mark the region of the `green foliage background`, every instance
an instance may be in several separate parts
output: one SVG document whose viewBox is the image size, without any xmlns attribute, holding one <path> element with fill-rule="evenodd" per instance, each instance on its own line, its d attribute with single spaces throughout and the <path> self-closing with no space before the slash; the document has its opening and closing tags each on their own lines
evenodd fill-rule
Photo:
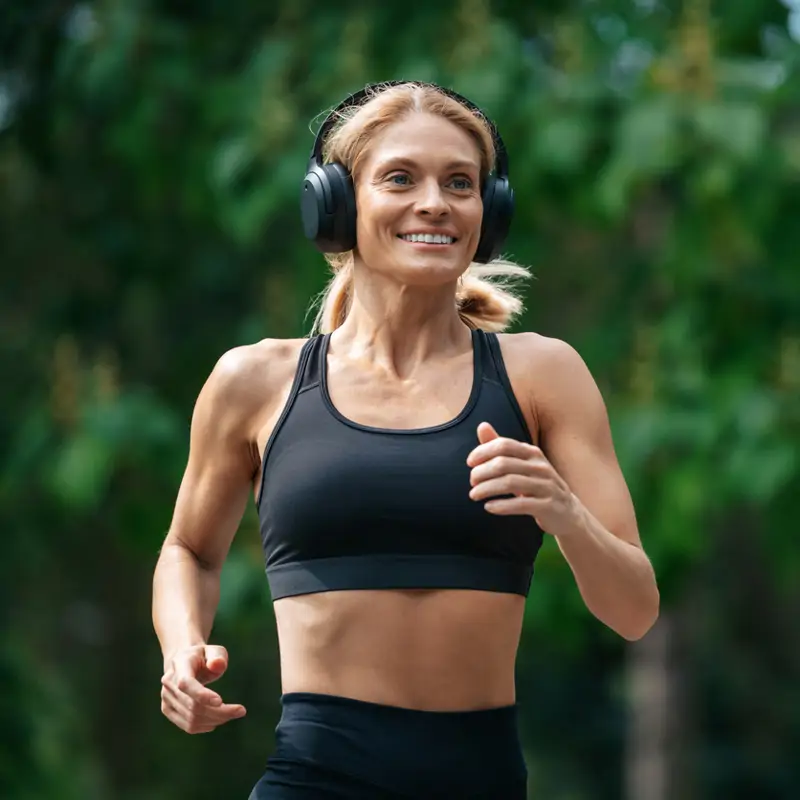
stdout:
<svg viewBox="0 0 800 800">
<path fill-rule="evenodd" d="M 247 514 L 226 569 L 215 639 L 232 652 L 222 692 L 249 707 L 249 716 L 206 737 L 188 737 L 159 716 L 160 657 L 149 617 L 150 579 L 186 458 L 192 401 L 220 353 L 241 343 L 308 332 L 308 304 L 327 279 L 323 261 L 302 239 L 296 196 L 316 123 L 339 98 L 371 81 L 401 78 L 439 81 L 471 97 L 497 121 L 509 148 L 518 209 L 507 252 L 536 272 L 519 327 L 566 339 L 583 354 L 605 394 L 623 467 L 635 498 L 643 538 L 659 575 L 671 653 L 664 667 L 680 686 L 680 720 L 664 755 L 680 777 L 676 798 L 791 798 L 800 790 L 800 660 L 797 522 L 800 515 L 800 1 L 618 0 L 442 0 L 438 3 L 215 0 L 30 0 L 0 5 L 0 522 L 5 533 L 0 569 L 0 796 L 20 800 L 160 800 L 246 797 L 270 750 L 279 694 L 276 642 L 252 508 Z M 604 800 L 624 796 L 631 713 L 630 649 L 587 614 L 557 548 L 550 541 L 540 556 L 519 664 L 519 690 L 533 796 L 561 800 Z"/>
</svg>

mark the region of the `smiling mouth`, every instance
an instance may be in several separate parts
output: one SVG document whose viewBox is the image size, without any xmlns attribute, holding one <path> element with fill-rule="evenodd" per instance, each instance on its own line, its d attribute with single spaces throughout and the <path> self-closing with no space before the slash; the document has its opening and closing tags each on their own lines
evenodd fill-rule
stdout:
<svg viewBox="0 0 800 800">
<path fill-rule="evenodd" d="M 458 242 L 458 238 L 442 234 L 401 234 L 397 237 L 406 242 L 417 245 L 444 246 L 448 246 Z"/>
</svg>

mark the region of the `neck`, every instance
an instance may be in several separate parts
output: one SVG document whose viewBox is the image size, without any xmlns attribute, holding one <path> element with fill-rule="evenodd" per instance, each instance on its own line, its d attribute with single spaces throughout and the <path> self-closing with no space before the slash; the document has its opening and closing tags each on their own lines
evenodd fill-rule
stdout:
<svg viewBox="0 0 800 800">
<path fill-rule="evenodd" d="M 378 364 L 399 377 L 407 376 L 422 362 L 441 357 L 456 355 L 471 347 L 471 333 L 458 314 L 455 299 L 455 282 L 433 286 L 411 286 L 398 283 L 384 276 L 370 274 L 367 281 L 355 270 L 352 303 L 346 320 L 331 337 L 332 346 L 354 359 L 363 359 Z"/>
</svg>

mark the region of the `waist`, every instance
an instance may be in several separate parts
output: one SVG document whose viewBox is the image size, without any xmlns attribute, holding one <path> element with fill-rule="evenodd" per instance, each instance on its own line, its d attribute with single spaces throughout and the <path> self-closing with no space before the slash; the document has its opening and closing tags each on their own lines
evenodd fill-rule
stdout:
<svg viewBox="0 0 800 800">
<path fill-rule="evenodd" d="M 275 603 L 284 691 L 342 695 L 374 702 L 420 709 L 459 710 L 514 703 L 514 668 L 524 612 L 524 597 L 488 592 L 450 590 L 446 591 L 351 591 L 285 598 Z"/>
<path fill-rule="evenodd" d="M 526 770 L 519 741 L 516 705 L 461 712 L 441 712 L 423 711 L 329 695 L 310 693 L 286 693 L 282 699 L 282 715 L 276 731 L 276 750 L 271 763 L 301 762 L 346 774 L 368 784 L 410 797 L 472 797 L 491 792 L 524 781 Z"/>
</svg>

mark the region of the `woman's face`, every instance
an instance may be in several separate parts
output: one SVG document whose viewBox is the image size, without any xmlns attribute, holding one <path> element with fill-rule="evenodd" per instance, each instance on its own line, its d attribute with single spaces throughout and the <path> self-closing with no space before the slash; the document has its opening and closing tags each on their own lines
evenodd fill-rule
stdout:
<svg viewBox="0 0 800 800">
<path fill-rule="evenodd" d="M 477 250 L 483 211 L 480 187 L 480 154 L 477 145 L 468 133 L 446 119 L 426 113 L 414 113 L 383 129 L 371 142 L 355 181 L 357 209 L 357 257 L 369 268 L 394 277 L 406 284 L 436 285 L 456 280 L 467 268 Z"/>
</svg>

